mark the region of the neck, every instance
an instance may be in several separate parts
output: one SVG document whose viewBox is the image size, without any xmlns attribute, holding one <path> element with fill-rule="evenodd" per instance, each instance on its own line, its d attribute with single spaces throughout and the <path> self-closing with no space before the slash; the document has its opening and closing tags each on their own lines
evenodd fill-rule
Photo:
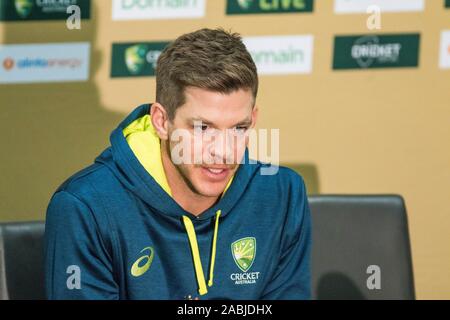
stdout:
<svg viewBox="0 0 450 320">
<path fill-rule="evenodd" d="M 199 194 L 193 190 L 186 182 L 179 171 L 175 166 L 171 160 L 164 142 L 161 142 L 161 154 L 163 167 L 165 172 L 167 181 L 171 190 L 172 198 L 185 210 L 197 216 L 215 204 L 219 197 L 210 197 Z"/>
</svg>

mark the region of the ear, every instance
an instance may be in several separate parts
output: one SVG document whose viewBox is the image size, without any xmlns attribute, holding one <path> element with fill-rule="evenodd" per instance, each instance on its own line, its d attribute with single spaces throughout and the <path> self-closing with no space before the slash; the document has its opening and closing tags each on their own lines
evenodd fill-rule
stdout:
<svg viewBox="0 0 450 320">
<path fill-rule="evenodd" d="M 254 128 L 255 127 L 258 116 L 258 110 L 259 110 L 257 105 L 255 104 L 254 108 L 253 106 L 252 115 L 252 121 L 251 128 Z"/>
<path fill-rule="evenodd" d="M 168 130 L 168 124 L 169 120 L 168 115 L 165 109 L 162 105 L 158 103 L 153 103 L 155 104 L 152 104 L 150 112 L 152 124 L 157 134 L 161 140 L 167 140 L 169 135 Z"/>
</svg>

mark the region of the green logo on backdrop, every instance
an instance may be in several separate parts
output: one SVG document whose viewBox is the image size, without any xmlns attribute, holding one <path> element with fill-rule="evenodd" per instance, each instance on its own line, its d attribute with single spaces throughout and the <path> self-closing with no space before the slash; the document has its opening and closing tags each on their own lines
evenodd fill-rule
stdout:
<svg viewBox="0 0 450 320">
<path fill-rule="evenodd" d="M 256 14 L 281 13 L 304 12 L 313 12 L 313 0 L 227 0 L 227 7 L 226 12 L 228 15 L 239 14 Z"/>
<path fill-rule="evenodd" d="M 139 74 L 144 66 L 146 61 L 146 56 L 148 49 L 149 48 L 145 45 L 135 45 L 130 47 L 125 50 L 125 61 L 129 72 L 134 75 Z"/>
<path fill-rule="evenodd" d="M 445 6 L 446 8 L 450 8 L 450 0 L 445 0 Z"/>
<path fill-rule="evenodd" d="M 34 1 L 32 0 L 15 0 L 15 6 L 17 14 L 22 18 L 25 18 L 29 16 L 32 10 L 34 3 Z"/>
<path fill-rule="evenodd" d="M 111 77 L 130 77 L 153 76 L 155 75 L 156 65 L 157 60 L 162 51 L 169 42 L 148 42 L 146 43 L 125 43 L 113 44 L 112 51 Z"/>
<path fill-rule="evenodd" d="M 344 69 L 359 69 L 384 68 L 417 67 L 419 58 L 420 34 L 394 34 L 390 35 L 370 35 L 348 36 L 335 36 L 334 48 L 333 69 L 337 70 Z"/>
<path fill-rule="evenodd" d="M 72 5 L 76 5 L 80 7 L 82 19 L 90 19 L 90 0 L 0 0 L 0 21 L 25 21 L 48 20 L 65 20 L 71 15 L 67 13 L 67 8 Z"/>
<path fill-rule="evenodd" d="M 237 0 L 238 5 L 242 8 L 242 9 L 247 10 L 249 9 L 254 0 Z"/>
<path fill-rule="evenodd" d="M 236 241 L 231 244 L 231 248 L 233 257 L 236 264 L 243 272 L 247 272 L 251 267 L 254 261 L 256 254 L 256 239 L 253 237 L 246 237 Z"/>
</svg>

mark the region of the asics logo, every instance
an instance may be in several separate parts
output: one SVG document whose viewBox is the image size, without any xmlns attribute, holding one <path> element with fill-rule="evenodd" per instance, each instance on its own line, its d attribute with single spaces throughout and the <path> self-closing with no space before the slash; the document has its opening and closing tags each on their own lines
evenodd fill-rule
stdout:
<svg viewBox="0 0 450 320">
<path fill-rule="evenodd" d="M 147 247 L 140 251 L 142 253 L 145 251 L 149 251 L 149 254 L 141 257 L 134 262 L 131 268 L 131 272 L 132 276 L 137 277 L 142 276 L 150 267 L 152 263 L 154 256 L 154 251 L 152 247 Z M 144 261 L 146 262 L 142 265 L 140 264 Z"/>
</svg>

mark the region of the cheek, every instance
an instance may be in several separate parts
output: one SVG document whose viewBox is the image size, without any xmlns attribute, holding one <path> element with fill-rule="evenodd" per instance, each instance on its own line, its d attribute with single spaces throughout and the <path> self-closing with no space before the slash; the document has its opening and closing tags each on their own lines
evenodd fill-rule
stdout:
<svg viewBox="0 0 450 320">
<path fill-rule="evenodd" d="M 233 152 L 236 160 L 239 162 L 245 152 L 246 147 L 248 146 L 249 140 L 249 139 L 247 135 L 242 137 L 238 137 L 235 141 Z"/>
<path fill-rule="evenodd" d="M 247 146 L 248 146 L 249 142 L 249 137 L 247 133 L 241 140 L 242 141 L 238 144 L 238 148 L 240 148 L 240 150 L 244 151 Z"/>
<path fill-rule="evenodd" d="M 194 181 L 196 176 L 198 176 L 198 167 L 197 169 L 194 165 L 186 164 L 180 164 L 182 165 L 177 165 L 178 169 L 184 177 L 186 179 L 192 182 Z"/>
<path fill-rule="evenodd" d="M 194 136 L 186 129 L 178 129 L 171 134 L 170 147 L 170 155 L 174 164 L 179 166 L 184 165 L 190 165 L 195 164 L 195 150 L 196 146 Z"/>
<path fill-rule="evenodd" d="M 205 144 L 202 140 L 202 138 L 194 135 L 192 135 L 191 138 L 190 148 L 191 152 L 191 163 L 197 166 L 202 164 L 205 155 L 204 151 L 206 148 L 205 149 Z"/>
<path fill-rule="evenodd" d="M 203 175 L 199 166 L 189 165 L 187 166 L 185 166 L 186 173 L 185 175 L 188 179 L 193 185 L 198 186 L 203 180 Z"/>
</svg>

